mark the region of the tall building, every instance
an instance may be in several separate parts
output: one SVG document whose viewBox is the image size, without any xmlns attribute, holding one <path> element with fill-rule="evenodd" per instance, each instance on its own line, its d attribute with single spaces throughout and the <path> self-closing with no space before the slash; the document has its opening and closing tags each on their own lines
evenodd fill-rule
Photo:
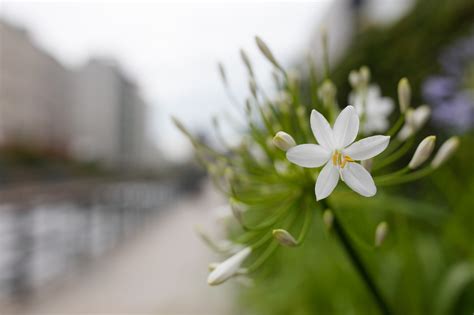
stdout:
<svg viewBox="0 0 474 315">
<path fill-rule="evenodd" d="M 99 161 L 108 166 L 129 168 L 138 167 L 141 159 L 140 155 L 144 148 L 146 135 L 145 130 L 145 104 L 135 84 L 126 77 L 114 61 L 106 59 L 93 59 L 76 71 L 74 83 L 75 91 L 73 111 L 72 138 L 71 146 L 73 154 L 82 160 L 91 161 Z"/>
<path fill-rule="evenodd" d="M 117 63 L 109 59 L 94 58 L 78 69 L 68 69 L 36 45 L 27 32 L 0 20 L 0 147 L 8 145 L 23 145 L 64 152 L 81 161 L 96 161 L 109 168 L 138 169 L 145 167 L 146 153 L 152 151 L 146 133 L 146 105 L 135 83 L 124 74 Z"/>
<path fill-rule="evenodd" d="M 59 62 L 35 45 L 26 31 L 0 21 L 0 146 L 12 144 L 25 144 L 32 146 L 63 151 L 67 151 L 70 134 L 68 128 L 70 116 L 70 87 L 71 71 L 63 67 Z"/>
</svg>

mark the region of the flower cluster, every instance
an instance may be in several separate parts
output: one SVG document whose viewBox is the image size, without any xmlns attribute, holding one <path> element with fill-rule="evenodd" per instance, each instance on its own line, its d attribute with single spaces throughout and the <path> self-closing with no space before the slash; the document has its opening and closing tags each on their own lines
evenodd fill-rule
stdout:
<svg viewBox="0 0 474 315">
<path fill-rule="evenodd" d="M 252 64 L 245 52 L 241 50 L 241 56 L 249 75 L 249 95 L 244 106 L 236 106 L 247 123 L 242 142 L 234 148 L 223 142 L 224 151 L 218 151 L 190 133 L 179 121 L 175 120 L 176 125 L 188 136 L 194 146 L 197 158 L 208 171 L 217 188 L 229 198 L 227 213 L 232 215 L 235 223 L 228 226 L 225 240 L 214 240 L 201 231 L 201 235 L 211 247 L 228 258 L 222 262 L 210 264 L 209 285 L 218 285 L 231 278 L 242 279 L 259 268 L 279 246 L 296 247 L 303 242 L 313 222 L 313 214 L 319 210 L 323 222 L 329 227 L 333 226 L 343 236 L 332 200 L 340 197 L 337 192 L 347 187 L 364 197 L 371 197 L 377 194 L 377 187 L 406 183 L 426 176 L 442 165 L 453 154 L 460 142 L 455 136 L 448 140 L 439 148 L 431 162 L 427 163 L 435 151 L 436 136 L 430 136 L 422 140 L 415 149 L 416 135 L 430 117 L 430 109 L 425 105 L 413 108 L 411 104 L 411 90 L 407 79 L 401 79 L 398 85 L 398 111 L 391 99 L 382 96 L 379 88 L 370 81 L 370 72 L 367 66 L 349 73 L 349 81 L 354 89 L 348 98 L 350 103 L 341 110 L 336 98 L 337 88 L 328 76 L 329 69 L 325 69 L 326 76 L 320 78 L 311 61 L 306 80 L 300 80 L 298 76 L 287 73 L 264 42 L 257 37 L 257 45 L 265 58 L 273 65 L 276 89 L 271 93 L 260 86 L 253 70 Z M 388 222 L 381 222 L 374 233 L 375 246 L 381 245 L 388 231 Z M 233 96 L 224 67 L 220 64 L 219 68 L 226 90 Z M 307 82 L 308 96 L 302 94 L 302 82 Z M 399 163 L 411 155 L 410 162 L 404 166 Z M 345 245 L 349 247 L 347 240 L 343 239 Z M 230 100 L 237 105 L 235 98 Z"/>
<path fill-rule="evenodd" d="M 442 53 L 440 57 L 440 62 L 442 69 L 442 73 L 428 78 L 423 85 L 423 94 L 425 99 L 434 106 L 433 121 L 442 127 L 453 129 L 460 132 L 466 131 L 474 127 L 474 35 L 458 40 Z"/>
</svg>

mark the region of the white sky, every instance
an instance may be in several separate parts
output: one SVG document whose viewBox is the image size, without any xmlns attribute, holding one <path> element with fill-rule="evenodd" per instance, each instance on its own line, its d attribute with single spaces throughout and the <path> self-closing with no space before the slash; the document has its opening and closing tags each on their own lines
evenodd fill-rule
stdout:
<svg viewBox="0 0 474 315">
<path fill-rule="evenodd" d="M 326 9 L 331 0 L 323 0 L 312 2 L 244 2 L 240 3 L 194 2 L 190 3 L 176 2 L 131 2 L 97 1 L 93 2 L 65 1 L 50 2 L 0 1 L 0 12 L 2 17 L 28 29 L 37 43 L 66 65 L 77 66 L 93 55 L 112 56 L 120 62 L 127 73 L 136 80 L 150 106 L 150 135 L 169 159 L 183 157 L 189 153 L 187 142 L 171 123 L 169 115 L 175 115 L 195 130 L 202 129 L 207 130 L 210 123 L 211 116 L 229 111 L 231 106 L 226 97 L 216 70 L 217 61 L 223 61 L 238 96 L 243 98 L 247 92 L 247 84 L 239 56 L 239 48 L 245 48 L 254 62 L 258 74 L 265 83 L 270 79 L 269 65 L 260 55 L 254 44 L 254 35 L 258 34 L 266 41 L 283 65 L 289 66 L 303 55 L 317 29 L 319 19 Z"/>
</svg>

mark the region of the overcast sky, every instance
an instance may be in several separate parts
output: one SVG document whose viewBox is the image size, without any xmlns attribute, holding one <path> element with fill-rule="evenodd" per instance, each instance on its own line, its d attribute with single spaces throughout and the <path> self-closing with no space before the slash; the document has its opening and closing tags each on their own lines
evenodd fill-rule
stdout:
<svg viewBox="0 0 474 315">
<path fill-rule="evenodd" d="M 322 0 L 312 3 L 305 2 L 288 3 L 224 3 L 200 2 L 186 3 L 116 2 L 112 1 L 102 2 L 21 2 L 0 1 L 1 16 L 28 29 L 36 42 L 67 66 L 78 66 L 93 55 L 110 56 L 117 59 L 127 73 L 137 81 L 150 108 L 150 135 L 169 158 L 182 157 L 189 152 L 186 141 L 172 126 L 169 117 L 174 114 L 196 130 L 208 126 L 212 115 L 218 115 L 230 109 L 216 69 L 216 61 L 223 61 L 239 97 L 244 97 L 247 85 L 238 52 L 241 47 L 247 50 L 254 62 L 259 76 L 265 81 L 269 81 L 269 65 L 260 55 L 254 45 L 254 35 L 258 34 L 266 41 L 283 64 L 288 66 L 303 55 L 318 27 L 318 20 L 325 11 L 330 0 Z"/>
</svg>

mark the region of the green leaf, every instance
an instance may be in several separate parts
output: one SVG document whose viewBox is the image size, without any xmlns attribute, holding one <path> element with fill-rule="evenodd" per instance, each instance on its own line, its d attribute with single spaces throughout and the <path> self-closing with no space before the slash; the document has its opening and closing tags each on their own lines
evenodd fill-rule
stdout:
<svg viewBox="0 0 474 315">
<path fill-rule="evenodd" d="M 447 315 L 452 314 L 452 309 L 458 299 L 469 284 L 474 281 L 474 265 L 471 263 L 464 262 L 453 266 L 441 281 L 438 293 L 433 299 L 434 303 L 433 315 Z"/>
</svg>

